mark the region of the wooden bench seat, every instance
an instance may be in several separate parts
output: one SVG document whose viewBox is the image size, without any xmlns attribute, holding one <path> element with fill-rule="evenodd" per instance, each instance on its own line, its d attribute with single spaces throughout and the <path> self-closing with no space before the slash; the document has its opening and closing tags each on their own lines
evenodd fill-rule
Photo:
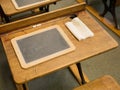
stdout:
<svg viewBox="0 0 120 90">
<path fill-rule="evenodd" d="M 73 90 L 120 90 L 120 87 L 118 83 L 116 82 L 114 78 L 108 75 L 106 75 L 102 77 L 88 83 L 78 87 Z"/>
</svg>

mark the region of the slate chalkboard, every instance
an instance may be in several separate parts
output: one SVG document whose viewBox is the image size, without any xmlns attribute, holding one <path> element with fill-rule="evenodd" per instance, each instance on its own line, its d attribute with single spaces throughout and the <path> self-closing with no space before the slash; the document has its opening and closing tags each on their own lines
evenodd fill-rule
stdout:
<svg viewBox="0 0 120 90">
<path fill-rule="evenodd" d="M 55 25 L 56 26 L 52 26 L 41 30 L 38 30 L 34 32 L 20 36 L 17 37 L 12 39 L 11 41 L 14 49 L 16 53 L 16 55 L 17 55 L 22 67 L 25 68 L 27 68 L 33 66 L 37 64 L 51 59 L 61 55 L 69 52 L 74 50 L 75 48 L 74 46 L 66 35 L 63 31 L 59 26 Z"/>
<path fill-rule="evenodd" d="M 47 1 L 50 1 L 48 0 L 12 0 L 13 3 L 16 9 L 20 9 L 34 5 L 41 3 L 43 3 Z"/>
</svg>

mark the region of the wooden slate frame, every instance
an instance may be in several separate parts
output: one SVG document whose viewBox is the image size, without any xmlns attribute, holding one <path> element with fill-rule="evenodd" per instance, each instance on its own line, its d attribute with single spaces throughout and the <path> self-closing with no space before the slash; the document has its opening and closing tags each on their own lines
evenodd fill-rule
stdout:
<svg viewBox="0 0 120 90">
<path fill-rule="evenodd" d="M 65 54 L 74 50 L 75 50 L 75 47 L 72 43 L 67 36 L 60 27 L 61 26 L 55 25 L 53 26 L 52 26 L 42 29 L 36 31 L 23 35 L 16 37 L 11 40 L 12 44 L 17 56 L 20 63 L 23 68 L 29 68 L 30 67 L 46 61 L 59 56 Z M 20 40 L 31 37 L 31 36 L 36 35 L 40 33 L 40 34 L 44 32 L 49 31 L 54 28 L 55 28 L 56 28 L 56 29 L 65 41 L 69 47 L 66 48 L 55 53 L 53 53 L 47 56 L 43 57 L 39 59 L 37 59 L 33 61 L 27 63 L 25 60 L 25 58 L 24 58 L 22 53 L 17 42 L 19 40 Z M 56 43 L 55 40 L 54 42 Z"/>
<path fill-rule="evenodd" d="M 35 5 L 45 3 L 46 2 L 51 0 L 46 0 L 34 3 L 23 6 L 19 6 L 15 0 L 11 0 L 14 5 L 16 9 L 21 9 L 29 7 Z"/>
</svg>

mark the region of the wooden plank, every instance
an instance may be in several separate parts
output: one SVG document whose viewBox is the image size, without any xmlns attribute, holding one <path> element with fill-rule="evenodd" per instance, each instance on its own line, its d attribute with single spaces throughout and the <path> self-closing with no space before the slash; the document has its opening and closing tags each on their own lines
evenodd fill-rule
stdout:
<svg viewBox="0 0 120 90">
<path fill-rule="evenodd" d="M 59 9 L 57 10 L 42 14 L 34 16 L 24 19 L 23 19 L 13 22 L 2 25 L 0 25 L 0 34 L 1 34 L 15 30 L 21 28 L 31 25 L 46 21 L 59 17 L 64 16 L 70 14 L 74 14 L 72 13 L 78 12 L 85 9 L 85 2 L 81 3 L 79 3 L 68 7 Z"/>
<path fill-rule="evenodd" d="M 78 87 L 73 90 L 120 90 L 120 86 L 113 77 L 108 75 L 105 75 L 92 81 L 84 85 Z"/>
</svg>

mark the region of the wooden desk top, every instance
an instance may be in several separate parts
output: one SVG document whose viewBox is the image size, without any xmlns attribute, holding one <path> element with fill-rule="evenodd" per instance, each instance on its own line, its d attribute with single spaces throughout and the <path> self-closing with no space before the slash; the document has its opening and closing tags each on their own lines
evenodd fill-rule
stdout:
<svg viewBox="0 0 120 90">
<path fill-rule="evenodd" d="M 7 34 L 4 34 L 1 38 L 8 60 L 13 77 L 16 83 L 21 84 L 38 77 L 40 77 L 44 75 L 48 74 L 52 72 L 68 66 L 78 62 L 80 62 L 88 58 L 106 51 L 116 47 L 118 46 L 118 43 L 101 27 L 86 11 L 82 11 L 78 13 L 78 17 L 93 31 L 95 35 L 94 37 L 79 41 L 70 33 L 64 24 L 66 22 L 70 20 L 69 16 L 65 16 L 60 18 L 54 19 L 50 21 L 42 23 L 40 24 L 42 25 L 35 28 L 32 28 L 32 26 L 27 27 Z M 40 29 L 51 26 L 52 25 L 56 25 L 54 24 L 60 25 L 60 26 L 64 31 L 69 38 L 75 46 L 76 48 L 76 50 L 72 52 L 58 57 L 45 62 L 37 65 L 30 68 L 26 69 L 21 68 L 21 66 L 15 53 L 11 43 L 11 39 L 18 36 L 23 35 L 27 33 L 29 33 L 38 29 Z"/>
<path fill-rule="evenodd" d="M 19 10 L 15 8 L 14 3 L 13 5 L 12 0 L 0 0 L 0 3 L 3 10 L 6 15 L 9 16 L 19 13 L 29 10 L 42 6 L 47 5 L 58 1 L 60 0 L 48 0 L 47 2 L 41 3 L 28 7 L 21 9 L 19 9 Z"/>
<path fill-rule="evenodd" d="M 80 86 L 74 89 L 75 90 L 120 90 L 120 86 L 113 77 L 108 75 L 105 75 L 92 81 L 87 83 L 87 84 Z"/>
</svg>

